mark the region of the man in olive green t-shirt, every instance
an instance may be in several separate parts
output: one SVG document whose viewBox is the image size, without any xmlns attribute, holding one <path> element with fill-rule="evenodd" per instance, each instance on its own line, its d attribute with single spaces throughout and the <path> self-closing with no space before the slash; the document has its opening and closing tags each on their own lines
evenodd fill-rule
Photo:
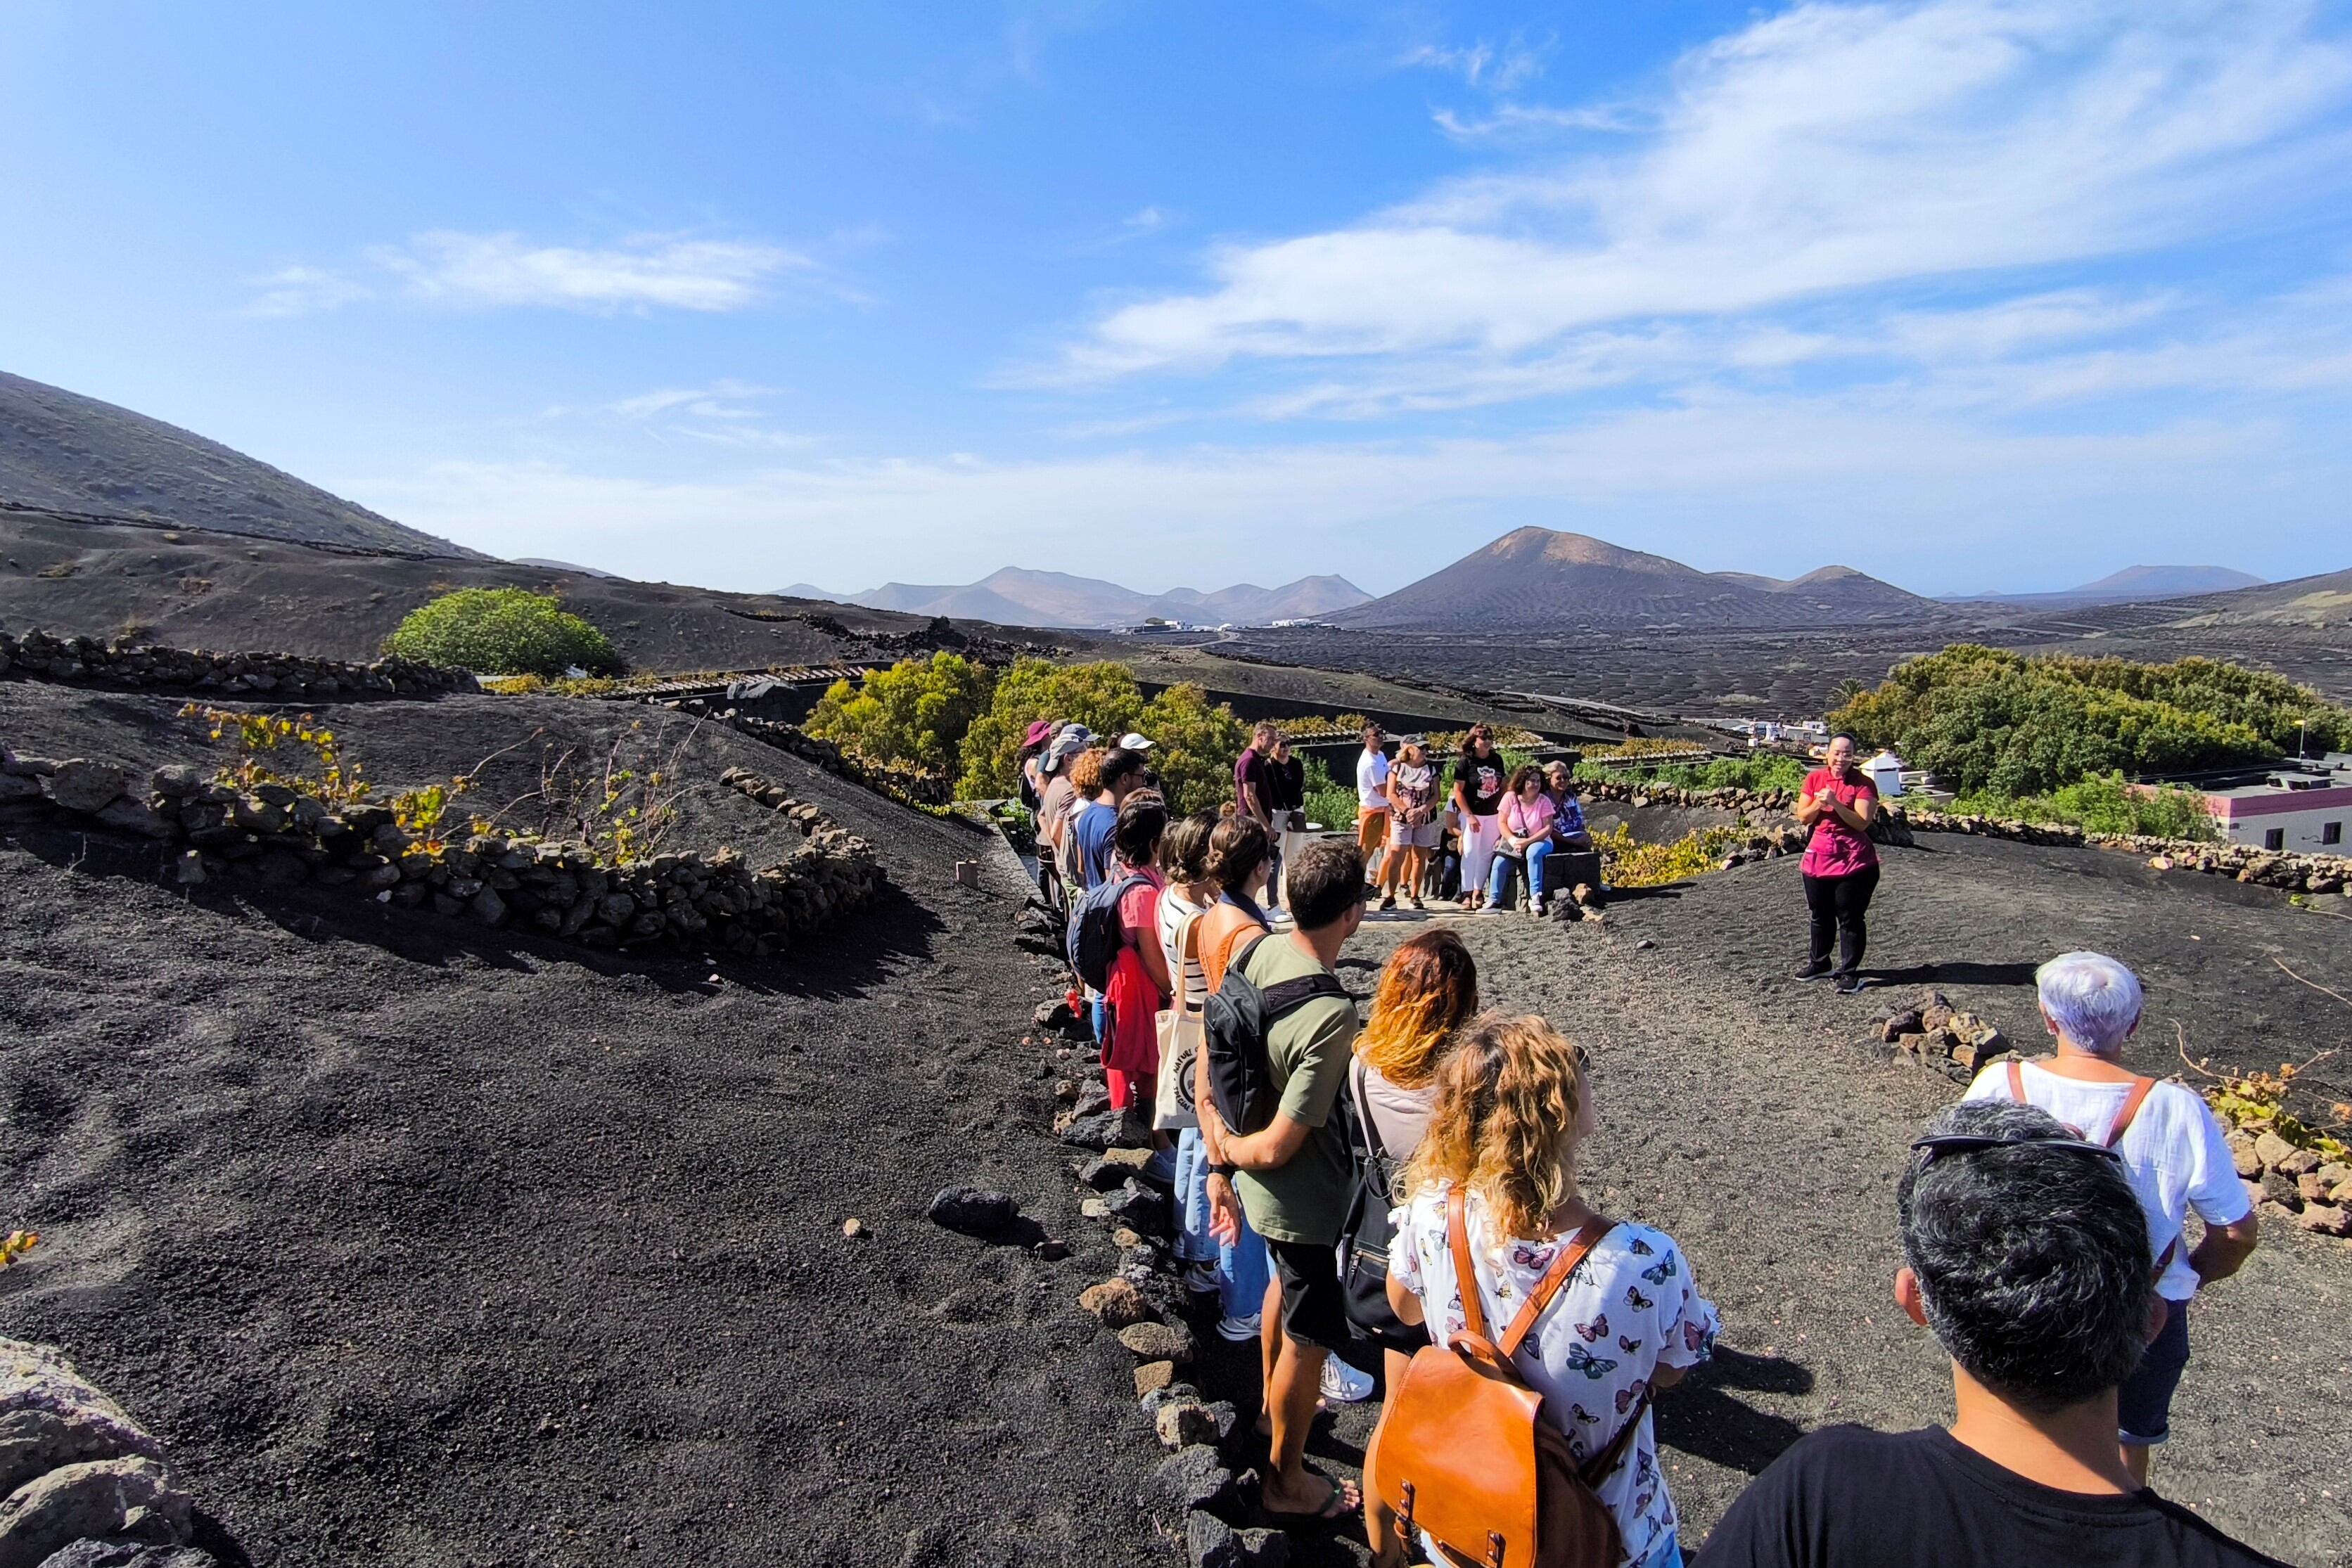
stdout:
<svg viewBox="0 0 2352 1568">
<path fill-rule="evenodd" d="M 1231 1212 L 1236 1203 L 1268 1247 L 1275 1266 L 1263 1312 L 1262 1351 L 1272 1454 L 1261 1503 L 1275 1521 L 1335 1518 L 1361 1505 L 1358 1489 L 1307 1471 L 1303 1454 L 1328 1354 L 1349 1336 L 1335 1248 L 1350 1197 L 1354 1165 L 1345 1133 L 1332 1114 L 1348 1071 L 1357 1023 L 1353 1001 L 1344 997 L 1318 997 L 1280 1018 L 1268 1030 L 1267 1053 L 1278 1105 L 1266 1128 L 1244 1136 L 1213 1126 L 1223 1156 L 1207 1181 L 1213 1225 L 1223 1234 L 1238 1235 Z M 1362 853 L 1351 841 L 1324 840 L 1307 845 L 1289 872 L 1293 930 L 1259 939 L 1242 967 L 1245 977 L 1260 988 L 1331 970 L 1342 946 L 1360 925 L 1364 882 Z M 1202 1103 L 1204 1124 L 1214 1121 L 1214 1106 Z"/>
</svg>

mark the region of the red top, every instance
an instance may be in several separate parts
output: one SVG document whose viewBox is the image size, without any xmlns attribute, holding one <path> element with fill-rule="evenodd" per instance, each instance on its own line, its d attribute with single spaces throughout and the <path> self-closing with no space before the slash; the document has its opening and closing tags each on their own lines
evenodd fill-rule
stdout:
<svg viewBox="0 0 2352 1568">
<path fill-rule="evenodd" d="M 1865 833 L 1858 833 L 1832 816 L 1825 814 L 1816 820 L 1800 866 L 1802 874 L 1818 877 L 1839 877 L 1877 865 L 1876 849 Z M 1826 768 L 1816 768 L 1803 779 L 1802 793 L 1818 798 L 1827 794 L 1852 810 L 1864 798 L 1876 801 L 1877 792 L 1866 775 L 1859 774 L 1843 780 Z"/>
</svg>

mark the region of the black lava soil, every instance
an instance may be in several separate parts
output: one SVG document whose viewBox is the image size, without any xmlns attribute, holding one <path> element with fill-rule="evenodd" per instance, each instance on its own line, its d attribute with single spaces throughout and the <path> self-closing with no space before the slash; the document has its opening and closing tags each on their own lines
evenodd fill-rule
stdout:
<svg viewBox="0 0 2352 1568">
<path fill-rule="evenodd" d="M 1097 1227 L 1081 1226 L 1063 1151 L 1049 1140 L 1051 1061 L 1019 1046 L 1040 973 L 1007 939 L 1023 887 L 1000 857 L 975 891 L 952 885 L 952 862 L 986 855 L 983 834 L 905 811 L 757 744 L 712 729 L 697 740 L 698 767 L 755 767 L 877 841 L 895 891 L 829 936 L 768 963 L 582 953 L 319 893 L 254 894 L 159 885 L 145 853 L 75 834 L 19 830 L 0 844 L 0 1219 L 40 1231 L 40 1247 L 0 1279 L 0 1333 L 55 1343 L 165 1440 L 196 1496 L 257 1564 L 1160 1563 L 1169 1554 L 1131 1501 L 1154 1454 L 1132 1397 L 1131 1358 L 1074 1304 L 1116 1262 Z M 388 782 L 468 767 L 491 734 L 571 724 L 586 742 L 629 713 L 472 700 L 375 706 L 347 727 Z M 21 751 L 148 760 L 192 754 L 154 698 L 78 698 L 17 685 L 0 711 L 0 736 Z M 922 1217 L 935 1191 L 968 1180 L 1015 1193 L 1031 1222 L 997 1245 L 941 1231 Z M 710 785 L 690 837 L 722 836 L 751 852 L 798 835 Z M 1066 1235 L 1076 1254 L 1048 1264 L 1024 1243 Z"/>
</svg>

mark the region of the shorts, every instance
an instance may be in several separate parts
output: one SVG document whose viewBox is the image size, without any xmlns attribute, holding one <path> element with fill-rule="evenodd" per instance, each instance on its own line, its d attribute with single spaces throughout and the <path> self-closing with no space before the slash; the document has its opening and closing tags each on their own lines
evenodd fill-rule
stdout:
<svg viewBox="0 0 2352 1568">
<path fill-rule="evenodd" d="M 2168 1301 L 2166 1325 L 2144 1353 L 2139 1364 L 2121 1386 L 2118 1395 L 2119 1436 L 2122 1446 L 2154 1447 L 2168 1440 L 2169 1406 L 2189 1357 L 2187 1301 Z"/>
<path fill-rule="evenodd" d="M 1342 1350 L 1352 1340 L 1334 1246 L 1280 1241 L 1267 1239 L 1266 1244 L 1281 1290 L 1281 1325 L 1286 1338 L 1331 1351 Z"/>
<path fill-rule="evenodd" d="M 1430 821 L 1417 825 L 1409 825 L 1400 821 L 1393 830 L 1393 840 L 1398 847 L 1427 851 L 1438 848 L 1444 825 L 1433 816 Z"/>
<path fill-rule="evenodd" d="M 1383 848 L 1389 836 L 1389 812 L 1383 808 L 1360 808 L 1356 830 L 1357 842 L 1360 852 L 1369 856 Z"/>
</svg>

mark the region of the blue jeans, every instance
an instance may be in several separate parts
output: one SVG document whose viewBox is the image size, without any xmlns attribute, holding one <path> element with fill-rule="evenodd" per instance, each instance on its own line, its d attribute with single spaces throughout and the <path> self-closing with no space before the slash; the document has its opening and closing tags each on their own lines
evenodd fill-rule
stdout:
<svg viewBox="0 0 2352 1568">
<path fill-rule="evenodd" d="M 1198 1129 L 1184 1129 L 1178 1134 L 1176 1191 L 1181 1207 L 1177 1253 L 1191 1261 L 1214 1261 L 1222 1314 L 1228 1318 L 1247 1318 L 1260 1313 L 1269 1277 L 1270 1262 L 1265 1243 L 1244 1221 L 1237 1244 L 1221 1245 L 1209 1228 L 1208 1162 Z"/>
<path fill-rule="evenodd" d="M 1555 845 L 1549 841 L 1539 841 L 1528 847 L 1524 859 L 1528 879 L 1530 898 L 1541 898 L 1547 894 L 1546 862 Z M 1496 853 L 1489 877 L 1488 902 L 1498 906 L 1507 888 L 1514 866 L 1517 863 L 1516 857 Z"/>
</svg>

